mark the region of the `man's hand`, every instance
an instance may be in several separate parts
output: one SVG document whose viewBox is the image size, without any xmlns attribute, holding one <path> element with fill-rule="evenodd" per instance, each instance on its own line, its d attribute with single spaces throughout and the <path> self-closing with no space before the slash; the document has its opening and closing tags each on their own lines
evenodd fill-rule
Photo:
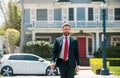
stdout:
<svg viewBox="0 0 120 78">
<path fill-rule="evenodd" d="M 56 65 L 52 63 L 51 65 L 50 63 L 50 66 L 51 70 L 54 70 L 55 66 Z"/>
<path fill-rule="evenodd" d="M 76 72 L 79 72 L 80 66 L 76 66 L 75 70 L 76 68 Z"/>
</svg>

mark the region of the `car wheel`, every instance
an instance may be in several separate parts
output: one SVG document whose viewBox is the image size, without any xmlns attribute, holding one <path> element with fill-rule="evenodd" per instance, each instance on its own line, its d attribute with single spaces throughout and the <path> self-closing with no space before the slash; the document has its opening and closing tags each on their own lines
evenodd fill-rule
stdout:
<svg viewBox="0 0 120 78">
<path fill-rule="evenodd" d="M 58 74 L 58 71 L 56 67 L 54 70 L 53 69 L 52 71 L 50 67 L 49 66 L 46 70 L 46 74 L 50 76 L 54 76 Z"/>
<path fill-rule="evenodd" d="M 3 76 L 12 76 L 13 74 L 13 69 L 10 67 L 8 66 L 6 66 L 2 68 L 1 73 Z"/>
</svg>

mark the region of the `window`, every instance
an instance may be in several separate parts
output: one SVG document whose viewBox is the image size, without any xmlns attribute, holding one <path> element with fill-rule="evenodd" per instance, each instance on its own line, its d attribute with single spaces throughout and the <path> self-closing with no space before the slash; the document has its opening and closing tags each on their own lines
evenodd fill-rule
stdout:
<svg viewBox="0 0 120 78">
<path fill-rule="evenodd" d="M 50 41 L 50 39 L 48 38 L 36 38 L 36 40 L 45 41 Z"/>
<path fill-rule="evenodd" d="M 13 55 L 11 56 L 10 56 L 9 60 L 25 60 L 28 61 L 26 60 L 33 61 L 38 61 L 39 58 L 34 56 L 28 55 Z"/>
<path fill-rule="evenodd" d="M 24 60 L 24 56 L 22 55 L 13 55 L 9 57 L 9 60 Z"/>
<path fill-rule="evenodd" d="M 115 16 L 115 20 L 120 20 L 120 8 L 115 8 L 115 14 L 114 12 Z"/>
<path fill-rule="evenodd" d="M 47 36 L 36 36 L 35 40 L 38 40 L 51 42 L 51 37 Z"/>
<path fill-rule="evenodd" d="M 24 60 L 34 61 L 38 61 L 39 58 L 34 56 L 28 55 L 24 55 Z"/>
<path fill-rule="evenodd" d="M 35 15 L 37 15 L 36 19 L 37 17 L 37 21 L 47 21 L 47 16 L 48 18 L 47 13 L 47 9 L 37 9 L 37 14 Z"/>
<path fill-rule="evenodd" d="M 113 36 L 112 35 L 111 40 L 112 45 L 116 46 L 120 46 L 120 36 Z"/>
<path fill-rule="evenodd" d="M 92 44 L 92 38 L 88 38 L 88 51 L 89 55 L 92 55 L 92 47 L 93 49 Z"/>
<path fill-rule="evenodd" d="M 30 23 L 30 9 L 25 9 L 25 23 Z"/>
<path fill-rule="evenodd" d="M 103 20 L 103 12 L 101 8 L 100 11 L 100 20 Z M 106 20 L 108 20 L 108 9 L 106 9 Z"/>
<path fill-rule="evenodd" d="M 62 9 L 54 9 L 54 20 L 57 21 L 61 21 L 62 19 Z"/>
<path fill-rule="evenodd" d="M 74 9 L 73 8 L 69 8 L 69 20 L 72 21 L 74 20 Z"/>
<path fill-rule="evenodd" d="M 88 8 L 88 20 L 93 20 L 93 8 Z"/>
<path fill-rule="evenodd" d="M 77 8 L 77 20 L 85 20 L 85 8 Z"/>
</svg>

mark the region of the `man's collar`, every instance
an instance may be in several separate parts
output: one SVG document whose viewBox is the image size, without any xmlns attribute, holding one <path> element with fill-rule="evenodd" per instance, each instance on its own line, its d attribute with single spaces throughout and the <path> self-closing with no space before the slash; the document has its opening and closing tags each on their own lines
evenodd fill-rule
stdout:
<svg viewBox="0 0 120 78">
<path fill-rule="evenodd" d="M 70 38 L 70 35 L 66 36 L 69 38 Z M 63 38 L 65 38 L 65 35 L 63 35 Z"/>
</svg>

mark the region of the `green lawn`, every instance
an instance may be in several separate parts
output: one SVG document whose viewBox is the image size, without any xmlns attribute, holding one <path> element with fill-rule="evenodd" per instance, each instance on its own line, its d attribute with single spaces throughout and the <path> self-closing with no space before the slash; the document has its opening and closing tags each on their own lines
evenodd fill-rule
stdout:
<svg viewBox="0 0 120 78">
<path fill-rule="evenodd" d="M 110 72 L 114 73 L 113 74 L 113 75 L 120 76 L 120 66 L 111 66 L 110 68 Z"/>
</svg>

